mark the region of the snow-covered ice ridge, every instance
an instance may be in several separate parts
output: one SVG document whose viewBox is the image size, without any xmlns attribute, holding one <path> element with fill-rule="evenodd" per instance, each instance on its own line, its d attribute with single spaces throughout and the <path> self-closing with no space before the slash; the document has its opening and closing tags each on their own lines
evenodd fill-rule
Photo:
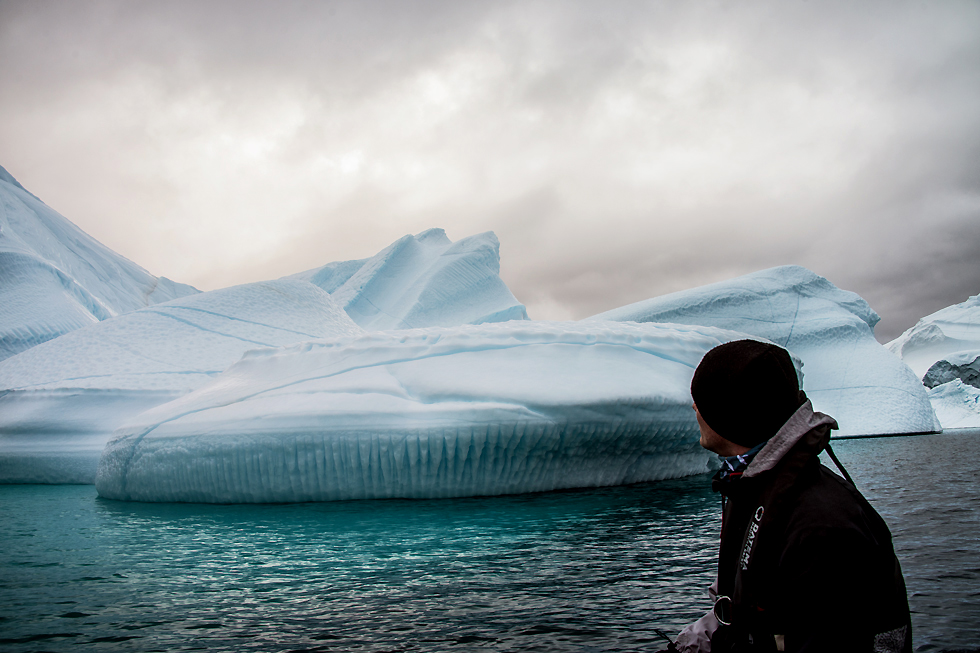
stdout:
<svg viewBox="0 0 980 653">
<path fill-rule="evenodd" d="M 125 312 L 198 292 L 195 288 L 155 276 L 104 246 L 27 191 L 4 169 L 0 166 L 0 360 L 73 330 Z"/>
<path fill-rule="evenodd" d="M 805 374 L 804 387 L 816 410 L 835 416 L 840 426 L 839 435 L 861 435 L 939 431 L 940 427 L 923 386 L 910 369 L 874 339 L 873 328 L 880 318 L 859 295 L 838 288 L 826 279 L 801 266 L 781 266 L 738 277 L 721 282 L 657 297 L 603 313 L 588 319 L 700 324 L 738 331 L 767 339 L 786 348 L 803 361 Z"/>
<path fill-rule="evenodd" d="M 914 326 L 886 345 L 891 351 L 898 355 L 921 379 L 934 363 L 957 353 L 960 360 L 975 351 L 974 359 L 980 355 L 980 295 L 971 297 L 964 302 L 950 306 L 920 319 Z"/>
<path fill-rule="evenodd" d="M 359 326 L 369 330 L 402 329 L 433 326 L 449 326 L 528 319 L 526 309 L 513 295 L 499 276 L 499 241 L 491 231 L 451 242 L 442 229 L 430 229 L 415 235 L 404 236 L 371 258 L 331 263 L 287 278 L 307 280 L 330 293 Z"/>
<path fill-rule="evenodd" d="M 916 324 L 886 346 L 903 360 L 927 386 L 935 386 L 927 392 L 943 428 L 980 428 L 980 405 L 977 400 L 979 391 L 975 386 L 980 355 L 980 296 L 973 296 L 964 302 L 947 307 L 920 319 Z M 950 379 L 956 375 L 960 379 Z"/>
<path fill-rule="evenodd" d="M 689 386 L 695 367 L 709 348 L 745 335 L 708 327 L 650 324 L 516 321 L 483 325 L 369 333 L 361 336 L 305 343 L 282 349 L 251 351 L 227 371 L 194 392 L 143 413 L 114 433 L 100 460 L 95 486 L 102 497 L 143 501 L 240 502 L 284 502 L 401 497 L 419 498 L 489 495 L 621 484 L 675 477 L 708 470 L 713 456 L 698 446 L 698 430 L 691 408 Z"/>
<path fill-rule="evenodd" d="M 142 411 L 190 392 L 232 365 L 249 349 L 287 345 L 312 339 L 363 333 L 324 291 L 306 281 L 280 280 L 243 285 L 197 294 L 134 311 L 72 331 L 0 362 L 0 482 L 59 482 L 93 483 L 99 455 L 115 428 Z"/>
</svg>

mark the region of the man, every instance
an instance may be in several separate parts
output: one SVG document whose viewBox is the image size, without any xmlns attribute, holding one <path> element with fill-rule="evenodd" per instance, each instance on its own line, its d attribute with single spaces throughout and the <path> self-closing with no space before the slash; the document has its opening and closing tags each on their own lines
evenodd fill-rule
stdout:
<svg viewBox="0 0 980 653">
<path fill-rule="evenodd" d="M 853 485 L 819 463 L 818 454 L 825 449 L 834 458 L 829 446 L 830 431 L 838 426 L 833 418 L 815 411 L 801 389 L 790 355 L 779 346 L 745 339 L 711 349 L 696 369 L 691 389 L 703 447 L 722 456 L 722 469 L 713 477 L 712 488 L 722 494 L 723 516 L 717 580 L 709 592 L 714 602 L 713 610 L 681 632 L 671 649 L 684 653 L 710 651 L 879 652 L 911 653 L 911 625 L 904 581 L 886 524 Z"/>
</svg>

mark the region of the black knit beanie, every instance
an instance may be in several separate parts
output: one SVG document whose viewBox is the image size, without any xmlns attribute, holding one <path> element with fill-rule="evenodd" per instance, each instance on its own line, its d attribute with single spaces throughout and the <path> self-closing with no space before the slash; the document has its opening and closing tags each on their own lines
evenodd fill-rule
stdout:
<svg viewBox="0 0 980 653">
<path fill-rule="evenodd" d="M 698 410 L 705 422 L 721 436 L 738 445 L 752 447 L 772 437 L 807 398 L 800 388 L 794 365 L 787 351 L 776 345 L 750 340 L 738 340 L 715 347 L 706 354 L 696 369 L 691 386 L 691 393 Z"/>
</svg>

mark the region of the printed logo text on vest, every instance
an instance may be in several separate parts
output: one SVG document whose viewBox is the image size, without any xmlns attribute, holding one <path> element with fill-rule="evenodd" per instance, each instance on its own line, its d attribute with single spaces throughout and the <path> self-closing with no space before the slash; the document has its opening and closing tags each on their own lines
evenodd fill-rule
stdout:
<svg viewBox="0 0 980 653">
<path fill-rule="evenodd" d="M 760 505 L 756 510 L 753 516 L 753 520 L 748 527 L 746 538 L 740 558 L 741 568 L 746 571 L 748 563 L 755 541 L 761 519 L 764 513 L 764 508 Z"/>
</svg>

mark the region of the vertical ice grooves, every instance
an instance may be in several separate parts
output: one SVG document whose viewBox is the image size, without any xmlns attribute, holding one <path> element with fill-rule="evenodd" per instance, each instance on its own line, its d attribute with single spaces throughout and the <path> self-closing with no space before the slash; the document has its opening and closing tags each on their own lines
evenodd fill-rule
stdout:
<svg viewBox="0 0 980 653">
<path fill-rule="evenodd" d="M 99 492 L 111 498 L 168 501 L 273 502 L 402 497 L 428 498 L 538 491 L 560 488 L 644 481 L 704 469 L 707 456 L 693 453 L 693 434 L 675 425 L 659 427 L 661 447 L 644 446 L 635 441 L 638 436 L 650 443 L 647 425 L 634 424 L 574 426 L 517 422 L 506 424 L 466 426 L 371 435 L 352 433 L 334 434 L 306 432 L 280 439 L 257 437 L 246 446 L 229 442 L 217 443 L 201 451 L 191 451 L 185 441 L 144 441 L 129 465 L 131 489 L 116 496 L 107 488 Z M 163 493 L 147 488 L 167 488 Z"/>
<path fill-rule="evenodd" d="M 731 335 L 714 329 L 629 324 L 522 323 L 364 335 L 248 355 L 206 388 L 148 412 L 117 435 L 104 452 L 96 489 L 106 498 L 219 502 L 274 502 L 395 497 L 445 497 L 527 492 L 651 480 L 703 469 L 708 454 L 692 455 L 696 429 L 683 388 L 702 352 Z"/>
</svg>

